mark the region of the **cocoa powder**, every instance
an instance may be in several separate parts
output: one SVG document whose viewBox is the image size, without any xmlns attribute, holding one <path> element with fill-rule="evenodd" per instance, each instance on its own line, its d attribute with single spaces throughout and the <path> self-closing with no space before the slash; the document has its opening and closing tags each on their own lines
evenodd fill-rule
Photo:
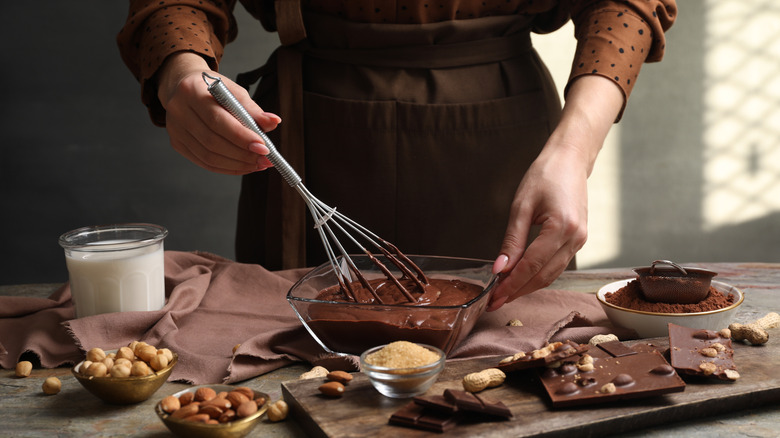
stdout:
<svg viewBox="0 0 780 438">
<path fill-rule="evenodd" d="M 735 299 L 735 294 L 727 295 L 711 287 L 706 298 L 698 303 L 688 304 L 675 304 L 650 302 L 644 299 L 638 280 L 632 280 L 623 287 L 613 292 L 606 293 L 604 297 L 606 302 L 624 308 L 641 311 L 661 313 L 690 313 L 711 311 L 721 309 L 729 306 L 733 304 Z"/>
</svg>

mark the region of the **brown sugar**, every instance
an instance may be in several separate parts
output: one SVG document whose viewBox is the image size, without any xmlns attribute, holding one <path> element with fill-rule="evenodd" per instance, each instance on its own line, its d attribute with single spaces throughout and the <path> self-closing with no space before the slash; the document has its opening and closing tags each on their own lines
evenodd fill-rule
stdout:
<svg viewBox="0 0 780 438">
<path fill-rule="evenodd" d="M 640 311 L 660 313 L 691 313 L 711 311 L 721 309 L 734 304 L 735 295 L 731 294 L 725 294 L 711 287 L 706 298 L 697 303 L 689 304 L 675 304 L 650 302 L 644 299 L 638 280 L 632 280 L 623 287 L 613 292 L 606 293 L 604 297 L 606 302 L 620 307 Z"/>
<path fill-rule="evenodd" d="M 377 351 L 366 356 L 365 361 L 371 365 L 389 368 L 411 368 L 431 364 L 439 360 L 440 356 L 439 354 L 414 343 L 406 341 L 396 341 L 389 344 Z"/>
</svg>

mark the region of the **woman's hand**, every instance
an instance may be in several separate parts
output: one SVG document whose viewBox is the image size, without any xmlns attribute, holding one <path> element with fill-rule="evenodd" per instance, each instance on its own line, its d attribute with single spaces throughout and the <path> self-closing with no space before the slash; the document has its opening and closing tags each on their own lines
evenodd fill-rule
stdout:
<svg viewBox="0 0 780 438">
<path fill-rule="evenodd" d="M 203 72 L 219 77 L 258 123 L 262 131 L 271 131 L 282 121 L 278 116 L 263 111 L 251 98 L 245 89 L 210 69 L 206 61 L 199 55 L 189 52 L 182 52 L 169 56 L 158 75 L 158 97 L 166 111 L 166 126 L 172 147 L 189 160 L 205 169 L 222 174 L 241 175 L 268 168 L 272 165 L 265 156 L 269 152 L 260 136 L 244 126 L 219 104 L 208 91 L 202 77 Z"/>
<path fill-rule="evenodd" d="M 493 272 L 501 277 L 492 295 L 488 310 L 492 311 L 517 298 L 548 286 L 562 273 L 579 249 L 584 245 L 587 235 L 587 180 L 592 170 L 597 155 L 609 130 L 622 106 L 624 97 L 619 87 L 610 80 L 599 76 L 583 76 L 571 84 L 560 122 L 548 140 L 539 156 L 532 164 L 519 185 L 511 209 L 510 218 L 500 253 L 493 266 Z M 539 235 L 526 248 L 529 231 L 534 224 L 540 226 Z"/>
</svg>

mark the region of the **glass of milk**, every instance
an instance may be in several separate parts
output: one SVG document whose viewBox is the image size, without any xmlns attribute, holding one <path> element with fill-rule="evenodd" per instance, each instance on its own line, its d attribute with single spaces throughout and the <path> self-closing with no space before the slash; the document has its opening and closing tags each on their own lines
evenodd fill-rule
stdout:
<svg viewBox="0 0 780 438">
<path fill-rule="evenodd" d="M 168 233 L 167 229 L 157 225 L 132 223 L 78 228 L 59 237 L 59 244 L 64 248 L 69 276 L 71 291 L 77 318 L 111 312 L 142 311 L 160 310 L 165 304 L 163 242 Z"/>
</svg>

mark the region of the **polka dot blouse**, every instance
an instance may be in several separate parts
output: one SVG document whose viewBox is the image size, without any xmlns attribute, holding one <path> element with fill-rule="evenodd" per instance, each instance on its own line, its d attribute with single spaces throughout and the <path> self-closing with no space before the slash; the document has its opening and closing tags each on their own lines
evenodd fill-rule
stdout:
<svg viewBox="0 0 780 438">
<path fill-rule="evenodd" d="M 540 33 L 553 32 L 571 19 L 574 23 L 577 42 L 569 83 L 579 76 L 593 74 L 611 78 L 622 90 L 628 99 L 643 63 L 657 61 L 662 58 L 665 47 L 664 33 L 674 22 L 677 12 L 675 0 L 592 1 L 582 0 L 370 0 L 301 0 L 302 7 L 358 22 L 416 24 L 514 14 L 533 15 L 534 31 Z M 142 85 L 142 99 L 149 108 L 153 121 L 158 124 L 164 124 L 164 113 L 158 102 L 151 79 L 169 54 L 181 51 L 190 51 L 201 54 L 216 70 L 226 44 L 235 38 L 237 30 L 232 12 L 237 0 L 130 0 L 128 19 L 116 38 L 124 61 Z M 240 0 L 244 7 L 270 31 L 275 30 L 273 0 Z"/>
</svg>

